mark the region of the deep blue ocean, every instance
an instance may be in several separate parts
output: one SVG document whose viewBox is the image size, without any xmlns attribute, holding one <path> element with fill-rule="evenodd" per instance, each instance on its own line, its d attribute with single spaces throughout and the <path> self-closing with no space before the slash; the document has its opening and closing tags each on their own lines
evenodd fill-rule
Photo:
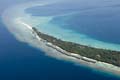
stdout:
<svg viewBox="0 0 120 80">
<path fill-rule="evenodd" d="M 44 55 L 45 53 L 32 47 L 25 43 L 22 43 L 16 40 L 10 32 L 6 29 L 4 24 L 3 24 L 1 20 L 0 21 L 0 80 L 120 80 L 120 78 L 117 77 L 112 75 L 108 75 L 108 74 L 96 71 L 94 71 L 91 69 L 81 66 L 77 66 L 72 63 L 60 60 L 57 60 Z"/>
</svg>

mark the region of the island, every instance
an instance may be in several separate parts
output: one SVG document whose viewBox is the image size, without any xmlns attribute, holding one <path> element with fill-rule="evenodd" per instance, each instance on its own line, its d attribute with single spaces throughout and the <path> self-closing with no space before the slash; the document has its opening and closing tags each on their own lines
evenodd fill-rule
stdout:
<svg viewBox="0 0 120 80">
<path fill-rule="evenodd" d="M 45 4 L 40 3 L 39 5 L 37 1 L 37 4 L 32 2 L 33 3 L 27 3 L 18 5 L 13 7 L 6 10 L 5 11 L 2 16 L 3 21 L 9 31 L 14 35 L 16 39 L 22 42 L 24 42 L 28 44 L 45 52 L 46 55 L 53 57 L 57 59 L 66 60 L 74 63 L 78 65 L 81 65 L 87 67 L 93 68 L 93 70 L 97 70 L 114 74 L 118 74 L 116 75 L 120 76 L 120 52 L 119 50 L 120 46 L 115 46 L 116 48 L 118 47 L 118 49 L 116 50 L 108 49 L 107 47 L 101 48 L 91 47 L 93 46 L 80 44 L 73 42 L 67 41 L 45 33 L 37 27 L 35 26 L 38 25 L 43 26 L 37 23 L 38 21 L 40 24 L 40 19 L 43 23 L 43 17 L 38 19 L 38 17 L 36 18 L 34 18 L 33 23 L 34 23 L 33 25 L 31 20 L 30 22 L 28 21 L 32 19 L 32 17 L 24 12 L 24 10 L 30 7 L 33 7 L 37 5 L 42 6 L 47 4 Z M 106 46 L 110 47 L 109 46 L 109 45 Z M 34 22 L 35 19 L 35 24 Z M 15 13 L 17 14 L 14 14 Z M 26 16 L 27 15 L 29 16 Z M 45 18 L 46 20 L 46 17 Z M 37 19 L 39 20 L 36 20 Z M 71 37 L 72 39 L 72 36 Z"/>
<path fill-rule="evenodd" d="M 34 27 L 32 28 L 34 32 L 37 36 L 41 38 L 46 42 L 48 43 L 47 45 L 61 52 L 62 53 L 66 54 L 66 55 L 75 54 L 75 55 L 70 55 L 73 56 L 79 59 L 86 60 L 84 61 L 95 63 L 97 61 L 99 61 L 107 63 L 120 67 L 120 53 L 119 51 L 115 51 L 104 49 L 94 48 L 89 46 L 81 45 L 76 43 L 60 40 L 62 39 L 58 39 L 54 37 L 47 34 L 42 33 L 39 31 Z M 81 57 L 75 56 L 78 55 L 83 56 Z"/>
</svg>

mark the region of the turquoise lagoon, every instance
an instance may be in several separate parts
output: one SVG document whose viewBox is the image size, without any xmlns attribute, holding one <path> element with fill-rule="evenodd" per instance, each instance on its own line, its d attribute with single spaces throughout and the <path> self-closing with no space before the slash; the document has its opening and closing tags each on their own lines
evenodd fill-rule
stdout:
<svg viewBox="0 0 120 80">
<path fill-rule="evenodd" d="M 109 6 L 109 4 L 106 6 L 97 6 L 96 4 L 96 7 L 90 6 L 85 6 L 81 8 L 79 5 L 73 6 L 71 7 L 70 5 L 66 6 L 66 4 L 58 4 L 60 5 L 55 4 L 44 6 L 42 7 L 38 6 L 26 9 L 26 13 L 31 15 L 28 17 L 30 18 L 26 18 L 25 21 L 37 28 L 42 32 L 50 35 L 63 40 L 85 45 L 98 48 L 113 50 L 120 51 L 120 35 L 119 37 L 120 31 L 120 15 L 117 13 L 120 13 L 119 6 L 115 6 L 116 4 L 116 3 L 112 5 L 114 6 Z M 75 3 L 70 3 L 71 5 Z"/>
</svg>

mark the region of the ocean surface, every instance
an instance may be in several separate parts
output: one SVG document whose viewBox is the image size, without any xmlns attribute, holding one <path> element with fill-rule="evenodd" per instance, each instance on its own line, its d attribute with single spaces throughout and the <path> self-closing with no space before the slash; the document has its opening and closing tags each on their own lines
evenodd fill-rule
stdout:
<svg viewBox="0 0 120 80">
<path fill-rule="evenodd" d="M 21 42 L 20 42 L 7 30 L 0 17 L 0 80 L 120 80 L 117 76 L 111 75 L 107 73 L 98 71 L 93 69 L 88 68 L 81 65 L 77 65 L 73 63 L 67 61 L 59 60 L 55 59 L 45 55 L 45 53 L 41 50 L 35 49 L 37 48 L 32 47 L 25 43 Z M 66 17 L 57 17 L 54 19 L 59 18 L 56 20 L 54 20 L 50 22 L 59 25 L 61 25 L 61 27 L 65 26 L 60 24 L 63 23 L 65 20 L 66 25 L 72 21 L 75 25 L 75 23 L 73 19 L 76 17 L 69 17 L 70 22 L 69 20 L 68 22 L 68 17 L 65 14 L 64 16 Z M 102 35 L 101 37 L 102 39 L 98 38 L 93 34 L 91 32 L 93 31 L 88 31 L 90 36 L 93 38 L 105 41 L 107 42 L 109 40 L 103 39 L 103 37 Z M 112 36 L 111 38 L 115 37 L 116 41 L 112 41 L 112 38 L 109 42 L 115 43 L 117 44 L 119 43 L 119 35 L 117 34 L 118 36 Z M 74 29 L 74 30 L 85 34 L 88 35 L 88 33 L 82 32 L 79 30 L 82 28 L 78 27 L 74 27 Z M 39 15 L 35 11 L 34 15 L 35 14 L 34 16 L 47 16 L 49 14 L 40 14 L 39 12 Z M 55 12 L 54 15 L 56 15 L 59 13 L 60 15 L 64 13 L 60 13 L 61 11 L 60 12 Z M 68 27 L 65 28 L 73 29 L 73 27 L 68 26 Z M 91 9 L 94 7 L 88 7 L 85 9 Z M 65 12 L 67 11 L 65 10 L 64 14 L 69 13 L 69 11 Z M 47 12 L 52 15 L 54 14 L 49 12 Z M 89 25 L 92 23 L 88 24 L 86 24 L 86 26 Z M 74 25 L 72 23 L 68 25 Z M 118 28 L 115 28 L 117 32 Z M 76 18 L 79 19 L 80 16 Z M 57 10 L 54 10 L 51 12 L 55 11 Z M 85 21 L 87 20 L 88 16 Z M 31 12 L 30 10 L 29 14 Z M 119 25 L 119 24 L 120 23 L 116 24 Z M 41 9 L 44 10 L 46 9 Z M 85 24 L 81 24 L 84 25 L 85 25 Z M 87 28 L 85 28 L 85 29 L 86 30 Z M 113 31 L 112 28 L 111 30 Z M 44 6 L 43 8 L 45 8 Z M 38 11 L 37 9 L 36 11 Z M 48 11 L 47 9 L 46 11 Z M 76 22 L 78 23 L 80 22 Z M 83 21 L 82 23 L 84 23 Z M 80 24 L 76 24 L 78 25 Z M 71 13 L 71 10 L 70 11 Z M 32 13 L 33 15 L 33 12 Z M 62 21 L 59 21 L 60 20 Z M 109 30 L 110 32 L 110 29 Z"/>
<path fill-rule="evenodd" d="M 112 1 L 114 0 L 107 1 L 101 0 L 103 1 L 98 1 L 92 0 L 94 3 L 88 1 L 87 5 L 86 2 L 78 1 L 71 2 L 57 3 L 52 4 L 43 6 L 37 6 L 26 9 L 26 13 L 31 15 L 33 17 L 46 17 L 46 20 L 50 18 L 50 16 L 52 16 L 51 20 L 50 20 L 43 25 L 39 24 L 40 22 L 37 22 L 37 26 L 34 27 L 36 27 L 42 32 L 56 37 L 64 40 L 73 42 L 94 47 L 108 49 L 120 51 L 120 35 L 119 37 L 120 31 L 120 14 L 119 16 L 120 10 L 120 1 Z M 34 23 L 33 25 L 36 23 L 31 21 L 35 19 L 33 18 L 26 20 L 30 23 Z M 84 4 L 84 5 L 81 4 L 85 3 Z M 39 19 L 37 20 L 39 21 Z M 71 37 L 72 35 L 72 39 Z M 99 4 L 100 3 L 102 4 Z M 42 19 L 41 20 L 42 22 Z"/>
<path fill-rule="evenodd" d="M 16 40 L 14 36 L 6 29 L 4 24 L 2 22 L 0 18 L 0 80 L 120 80 L 120 78 L 116 77 L 117 76 L 110 75 L 106 73 L 104 73 L 91 69 L 81 66 L 76 65 L 72 63 L 60 60 L 55 59 L 47 56 L 45 56 L 45 53 L 41 51 L 29 46 L 28 44 L 22 43 Z"/>
<path fill-rule="evenodd" d="M 118 44 L 120 44 L 120 35 L 119 37 L 120 31 L 120 14 L 119 16 L 120 10 L 120 1 L 116 1 L 111 0 L 107 1 L 102 0 L 100 1 L 96 0 L 88 1 L 88 4 L 83 4 L 82 0 L 81 1 L 71 2 L 65 3 L 65 1 L 63 5 L 62 3 L 48 5 L 46 6 L 38 6 L 27 9 L 26 12 L 27 12 L 33 16 L 48 16 L 59 15 L 61 16 L 56 16 L 51 22 L 54 24 L 60 25 L 60 27 L 71 29 L 83 34 L 87 35 L 95 39 L 100 40 L 106 42 Z M 91 2 L 93 1 L 94 3 Z M 67 14 L 68 13 L 70 14 Z M 65 14 L 67 15 L 64 15 Z"/>
</svg>

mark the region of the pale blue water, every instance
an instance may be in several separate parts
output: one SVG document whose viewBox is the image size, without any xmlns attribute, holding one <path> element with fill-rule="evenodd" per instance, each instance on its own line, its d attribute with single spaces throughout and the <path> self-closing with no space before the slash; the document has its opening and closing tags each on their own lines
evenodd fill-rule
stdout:
<svg viewBox="0 0 120 80">
<path fill-rule="evenodd" d="M 120 10 L 118 9 L 116 9 L 116 12 L 112 12 L 111 10 L 112 14 L 111 12 L 110 14 L 110 10 L 104 9 L 99 9 L 97 12 L 94 10 L 89 11 L 81 13 L 79 13 L 67 16 L 60 17 L 56 17 L 56 18 L 52 20 L 53 24 L 58 24 L 62 26 L 60 27 L 71 29 L 83 34 L 90 36 L 92 38 L 102 41 L 111 43 L 120 44 L 120 21 L 119 23 L 120 19 L 120 15 L 117 13 L 120 13 Z M 67 19 L 66 18 L 68 18 L 70 19 L 65 20 Z M 68 17 L 73 17 L 71 18 Z"/>
<path fill-rule="evenodd" d="M 60 27 L 65 28 L 71 29 L 78 32 L 86 35 L 94 39 L 102 41 L 109 43 L 120 44 L 120 35 L 119 37 L 120 31 L 120 12 L 120 2 L 118 1 L 112 1 L 112 0 L 109 2 L 103 1 L 102 3 L 102 0 L 100 5 L 98 0 L 96 3 L 96 5 L 93 3 L 87 3 L 90 5 L 82 5 L 81 3 L 77 3 L 77 5 L 75 2 L 67 4 L 54 4 L 46 6 L 41 7 L 37 6 L 32 8 L 27 9 L 26 12 L 27 12 L 33 16 L 51 16 L 58 15 L 62 15 L 64 16 L 57 16 L 50 22 L 53 24 L 59 25 Z M 72 13 L 74 14 L 69 15 L 68 13 Z M 64 14 L 68 14 L 68 15 L 63 15 Z"/>
</svg>

